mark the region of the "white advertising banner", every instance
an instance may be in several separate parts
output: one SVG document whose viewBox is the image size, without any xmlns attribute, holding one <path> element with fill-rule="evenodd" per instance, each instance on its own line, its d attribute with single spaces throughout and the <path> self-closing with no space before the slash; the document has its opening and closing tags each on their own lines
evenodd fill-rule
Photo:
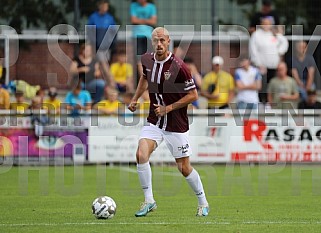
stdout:
<svg viewBox="0 0 321 233">
<path fill-rule="evenodd" d="M 131 124 L 126 124 L 123 122 L 123 118 L 113 117 L 99 117 L 97 126 L 91 126 L 89 129 L 89 162 L 135 162 L 135 154 L 141 129 L 146 122 L 145 118 L 141 117 L 137 117 L 126 119 L 126 122 L 135 122 Z M 225 131 L 216 132 L 208 127 L 208 117 L 194 117 L 190 126 L 190 143 L 194 154 L 190 157 L 192 162 L 214 162 L 218 161 L 222 162 L 226 162 L 230 160 L 228 156 L 224 142 L 228 136 Z M 164 141 L 163 143 L 156 148 L 151 157 L 151 162 L 173 162 L 174 160 Z M 215 133 L 221 136 L 216 140 L 214 140 Z"/>
<path fill-rule="evenodd" d="M 195 116 L 190 119 L 190 142 L 193 153 L 191 157 L 192 162 L 210 163 L 219 162 L 229 162 L 236 161 L 245 162 L 250 161 L 254 162 L 265 161 L 304 162 L 321 162 L 321 122 L 318 116 L 309 116 L 294 118 L 290 116 L 253 117 L 246 119 L 229 116 Z M 88 158 L 89 162 L 135 162 L 135 157 L 140 131 L 147 120 L 143 117 L 131 117 L 124 119 L 116 117 L 99 117 L 97 126 L 89 126 L 89 154 Z M 174 160 L 164 142 L 152 153 L 151 162 L 173 162 Z M 122 121 L 131 122 L 126 124 Z"/>
<path fill-rule="evenodd" d="M 229 148 L 229 155 L 232 161 L 251 161 L 255 162 L 262 161 L 304 162 L 321 162 L 321 125 L 319 120 L 319 116 L 313 117 L 300 117 L 296 118 L 281 116 L 279 117 L 267 117 L 263 119 L 254 118 L 243 121 L 243 127 L 235 126 L 235 122 L 230 122 L 228 129 L 230 133 L 230 144 L 226 146 Z"/>
</svg>

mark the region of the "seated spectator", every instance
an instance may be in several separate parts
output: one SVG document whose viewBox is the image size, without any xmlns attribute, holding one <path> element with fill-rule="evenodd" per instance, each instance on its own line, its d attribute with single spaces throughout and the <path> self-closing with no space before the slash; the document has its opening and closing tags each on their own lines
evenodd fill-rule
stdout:
<svg viewBox="0 0 321 233">
<path fill-rule="evenodd" d="M 80 80 L 83 84 L 85 90 L 89 91 L 90 95 L 93 100 L 93 104 L 99 102 L 103 96 L 104 92 L 105 82 L 101 77 L 101 73 L 99 67 L 99 62 L 94 58 L 91 44 L 83 44 L 80 48 L 78 57 L 75 58 L 71 64 L 70 68 L 70 72 L 74 77 L 76 81 Z"/>
<path fill-rule="evenodd" d="M 12 102 L 10 105 L 10 109 L 12 110 L 16 110 L 16 111 L 21 113 L 26 111 L 26 110 L 30 108 L 30 106 L 25 100 L 24 94 L 21 92 L 16 92 L 15 95 L 15 102 Z"/>
<path fill-rule="evenodd" d="M 42 100 L 40 96 L 35 96 L 32 100 L 31 104 L 29 109 L 31 110 L 31 122 L 34 126 L 35 134 L 37 137 L 42 136 L 44 131 L 44 126 L 48 124 L 48 119 L 47 115 L 40 112 L 40 111 L 42 108 L 43 104 Z"/>
<path fill-rule="evenodd" d="M 67 110 L 71 110 L 71 115 L 75 116 L 79 115 L 81 110 L 87 110 L 91 109 L 92 100 L 89 92 L 85 90 L 82 90 L 81 83 L 82 82 L 79 82 L 76 87 L 73 88 L 73 90 L 68 92 L 65 98 L 65 102 Z"/>
<path fill-rule="evenodd" d="M 212 71 L 205 75 L 202 85 L 201 91 L 201 95 L 208 99 L 208 109 L 214 108 L 225 109 L 229 107 L 229 103 L 233 100 L 234 96 L 234 92 L 235 86 L 233 77 L 229 73 L 222 70 L 221 68 L 224 62 L 223 58 L 219 56 L 215 56 L 212 60 Z"/>
<path fill-rule="evenodd" d="M 44 102 L 45 94 L 45 90 L 40 87 L 40 89 L 36 92 L 36 96 L 39 96 L 41 100 L 42 104 Z"/>
<path fill-rule="evenodd" d="M 111 64 L 110 71 L 114 79 L 119 92 L 123 93 L 124 92 L 129 92 L 133 93 L 134 92 L 133 73 L 133 68 L 131 64 L 127 63 L 126 62 L 127 59 L 126 54 L 123 50 L 117 54 L 117 60 L 115 63 Z"/>
<path fill-rule="evenodd" d="M 44 107 L 50 112 L 59 114 L 60 113 L 60 109 L 61 101 L 57 98 L 58 92 L 57 94 L 57 89 L 54 87 L 50 87 L 48 93 L 49 98 L 45 99 L 44 102 Z"/>
<path fill-rule="evenodd" d="M 321 104 L 318 100 L 317 102 L 317 95 L 315 90 L 308 90 L 307 93 L 307 99 L 300 102 L 298 106 L 299 109 L 321 109 Z"/>
<path fill-rule="evenodd" d="M 188 57 L 184 59 L 184 61 L 188 68 L 191 73 L 191 75 L 193 79 L 197 89 L 198 91 L 201 87 L 202 83 L 202 77 L 197 68 L 192 58 L 188 58 Z M 198 99 L 192 103 L 193 107 L 198 109 L 199 107 Z"/>
<path fill-rule="evenodd" d="M 16 93 L 17 92 L 22 92 L 25 98 L 30 99 L 31 99 L 36 96 L 36 93 L 42 88 L 38 85 L 31 85 L 28 83 L 22 80 L 14 80 L 9 82 L 9 88 L 10 88 L 12 92 Z"/>
<path fill-rule="evenodd" d="M 240 68 L 236 69 L 235 74 L 235 78 L 236 86 L 238 90 L 236 97 L 237 103 L 237 109 L 257 109 L 259 101 L 258 92 L 261 88 L 262 84 L 262 78 L 260 73 L 258 69 L 250 65 L 250 60 L 246 57 L 241 57 L 240 62 Z"/>
<path fill-rule="evenodd" d="M 290 105 L 295 108 L 295 101 L 297 101 L 299 97 L 298 89 L 295 80 L 287 75 L 287 66 L 285 62 L 280 62 L 277 68 L 277 76 L 271 79 L 271 81 L 268 85 L 268 102 L 272 108 L 290 108 Z"/>
<path fill-rule="evenodd" d="M 4 88 L 1 85 L 0 87 L 0 109 L 9 109 L 10 107 L 10 95 L 8 91 Z"/>
<path fill-rule="evenodd" d="M 0 86 L 5 87 L 6 87 L 6 69 L 4 64 L 3 51 L 0 50 Z"/>
<path fill-rule="evenodd" d="M 307 51 L 307 43 L 304 41 L 299 41 L 295 43 L 295 56 L 292 57 L 292 75 L 295 80 L 297 83 L 299 90 L 300 95 L 302 100 L 306 100 L 307 98 L 307 90 L 310 90 L 315 89 L 314 79 L 316 67 L 315 61 L 312 55 L 308 54 Z"/>
<path fill-rule="evenodd" d="M 112 114 L 118 114 L 118 110 L 121 104 L 118 99 L 118 91 L 114 89 L 110 88 L 106 88 L 105 91 L 105 93 L 106 99 L 101 101 L 94 106 L 94 108 L 98 109 L 98 112 L 109 115 Z"/>
</svg>

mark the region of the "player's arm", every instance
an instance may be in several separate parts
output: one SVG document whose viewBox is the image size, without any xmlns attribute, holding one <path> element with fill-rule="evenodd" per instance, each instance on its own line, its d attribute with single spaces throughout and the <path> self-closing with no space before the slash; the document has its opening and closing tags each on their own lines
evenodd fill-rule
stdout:
<svg viewBox="0 0 321 233">
<path fill-rule="evenodd" d="M 131 101 L 130 105 L 128 107 L 129 110 L 133 112 L 136 111 L 137 106 L 137 102 L 138 100 L 147 89 L 148 87 L 148 82 L 146 78 L 142 75 L 140 78 L 135 94 Z"/>
<path fill-rule="evenodd" d="M 172 104 L 166 106 L 158 105 L 154 104 L 155 108 L 156 107 L 154 111 L 155 111 L 156 116 L 163 116 L 168 113 L 170 112 L 184 107 L 198 99 L 198 94 L 196 89 L 191 89 L 193 90 L 189 90 L 186 95 L 176 102 L 175 102 Z"/>
</svg>

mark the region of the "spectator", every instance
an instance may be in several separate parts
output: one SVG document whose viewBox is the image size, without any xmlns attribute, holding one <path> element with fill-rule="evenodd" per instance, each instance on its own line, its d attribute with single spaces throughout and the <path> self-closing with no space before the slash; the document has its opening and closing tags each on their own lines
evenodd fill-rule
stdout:
<svg viewBox="0 0 321 233">
<path fill-rule="evenodd" d="M 298 106 L 299 109 L 321 109 L 321 104 L 318 100 L 317 102 L 317 95 L 315 90 L 308 90 L 307 93 L 307 99 L 300 102 Z"/>
<path fill-rule="evenodd" d="M 36 92 L 36 96 L 39 96 L 42 103 L 44 102 L 45 94 L 45 90 L 40 87 L 40 89 Z"/>
<path fill-rule="evenodd" d="M 261 102 L 266 103 L 267 98 L 266 91 L 267 85 L 270 81 L 276 74 L 276 69 L 281 60 L 281 56 L 283 56 L 287 51 L 289 46 L 286 37 L 282 35 L 279 31 L 275 31 L 272 28 L 272 20 L 268 17 L 264 17 L 266 18 L 262 18 L 261 27 L 252 34 L 249 45 L 250 51 L 251 60 L 255 66 L 259 69 L 262 75 L 262 87 L 261 92 L 259 95 Z"/>
<path fill-rule="evenodd" d="M 100 113 L 106 114 L 108 115 L 113 114 L 117 114 L 118 112 L 118 110 L 121 104 L 118 99 L 118 91 L 114 89 L 110 88 L 106 88 L 105 91 L 105 93 L 106 99 L 101 101 L 94 106 L 96 108 L 97 108 Z"/>
<path fill-rule="evenodd" d="M 11 82 L 10 80 L 8 87 L 9 85 L 10 90 L 15 93 L 18 92 L 22 92 L 25 98 L 30 99 L 31 99 L 36 96 L 37 92 L 42 88 L 38 85 L 34 85 L 36 86 L 31 85 L 28 83 L 22 80 L 12 80 Z"/>
<path fill-rule="evenodd" d="M 44 107 L 46 107 L 50 112 L 58 114 L 60 113 L 60 109 L 61 101 L 57 98 L 58 92 L 57 94 L 57 89 L 54 87 L 50 87 L 48 93 L 48 98 L 44 100 Z"/>
<path fill-rule="evenodd" d="M 178 44 L 180 43 L 175 43 L 174 41 L 174 49 L 173 49 L 175 56 L 181 58 L 183 61 L 186 54 L 186 51 Z"/>
<path fill-rule="evenodd" d="M 272 2 L 269 0 L 263 0 L 262 2 L 262 6 L 261 11 L 254 14 L 250 21 L 250 24 L 249 31 L 251 34 L 255 31 L 257 26 L 261 24 L 262 17 L 263 18 L 269 17 L 271 21 L 272 25 L 279 25 L 280 23 L 278 14 L 272 9 Z"/>
<path fill-rule="evenodd" d="M 197 89 L 198 91 L 201 87 L 202 83 L 202 77 L 197 68 L 192 58 L 185 57 L 184 61 L 187 66 L 187 67 L 191 73 L 191 75 L 193 79 Z M 197 108 L 198 110 L 199 106 L 198 100 L 197 100 L 192 103 L 193 107 Z"/>
<path fill-rule="evenodd" d="M 292 75 L 296 82 L 299 88 L 299 92 L 302 99 L 303 100 L 307 100 L 307 90 L 315 89 L 314 81 L 315 69 L 316 66 L 315 61 L 312 55 L 308 54 L 306 54 L 307 44 L 305 41 L 298 41 L 295 45 L 295 56 L 293 56 L 292 61 Z"/>
<path fill-rule="evenodd" d="M 79 82 L 76 87 L 73 88 L 73 90 L 68 92 L 65 98 L 65 102 L 67 110 L 71 110 L 71 114 L 72 116 L 76 116 L 79 115 L 81 110 L 89 110 L 91 107 L 92 102 L 89 91 L 83 90 L 82 91 L 81 83 Z"/>
<path fill-rule="evenodd" d="M 49 121 L 47 115 L 40 112 L 42 108 L 43 104 L 43 102 L 40 96 L 35 96 L 32 100 L 30 107 L 31 113 L 31 123 L 33 124 L 35 132 L 35 135 L 38 137 L 43 135 L 44 130 L 44 126 L 48 124 Z"/>
<path fill-rule="evenodd" d="M 133 30 L 134 45 L 136 45 L 134 52 L 135 59 L 138 66 L 138 73 L 141 74 L 142 70 L 140 59 L 136 57 L 136 55 L 140 56 L 147 52 L 153 50 L 150 41 L 152 32 L 157 23 L 157 14 L 155 5 L 152 3 L 150 3 L 146 0 L 138 0 L 131 3 L 130 8 L 131 23 L 134 25 Z"/>
<path fill-rule="evenodd" d="M 24 111 L 30 108 L 30 106 L 25 100 L 24 93 L 22 92 L 16 92 L 15 95 L 15 102 L 12 102 L 10 105 L 10 109 L 12 110 L 16 110 L 18 112 L 26 112 Z"/>
<path fill-rule="evenodd" d="M 134 92 L 133 73 L 133 69 L 132 65 L 126 62 L 127 60 L 126 54 L 123 50 L 117 54 L 117 62 L 113 63 L 110 68 L 110 71 L 115 81 L 117 88 L 121 93 L 125 92 L 129 92 L 133 93 Z"/>
<path fill-rule="evenodd" d="M 116 36 L 117 30 L 115 26 L 116 24 L 114 17 L 109 13 L 109 0 L 100 0 L 97 5 L 98 6 L 98 10 L 90 15 L 88 21 L 88 25 L 93 25 L 96 27 L 89 27 L 89 39 L 94 49 L 95 47 L 97 52 L 98 50 L 103 52 L 105 51 L 111 51 L 112 55 L 115 50 L 116 44 Z M 108 52 L 108 57 L 110 53 Z"/>
<path fill-rule="evenodd" d="M 123 96 L 123 98 L 122 103 L 127 106 L 126 109 L 128 107 L 131 102 L 131 100 L 133 97 L 134 96 L 133 93 L 125 93 Z"/>
<path fill-rule="evenodd" d="M 202 85 L 201 91 L 201 95 L 208 99 L 208 109 L 215 108 L 224 109 L 229 107 L 229 103 L 233 100 L 234 96 L 234 92 L 235 86 L 233 77 L 228 73 L 222 70 L 222 66 L 224 62 L 223 58 L 219 56 L 215 56 L 212 60 L 212 71 L 205 75 Z"/>
<path fill-rule="evenodd" d="M 4 88 L 1 85 L 0 87 L 0 109 L 9 109 L 10 107 L 10 95 L 8 91 Z"/>
<path fill-rule="evenodd" d="M 82 44 L 79 52 L 79 56 L 74 59 L 70 67 L 70 72 L 77 81 L 78 77 L 80 81 L 83 82 L 84 88 L 85 90 L 89 91 L 94 103 L 96 103 L 100 101 L 104 93 L 105 81 L 99 77 L 101 77 L 101 73 L 99 68 L 99 64 L 93 56 L 91 44 Z"/>
<path fill-rule="evenodd" d="M 250 65 L 250 60 L 246 57 L 241 57 L 240 62 L 240 68 L 236 69 L 235 74 L 235 78 L 236 86 L 238 90 L 236 98 L 237 102 L 237 109 L 257 109 L 258 107 L 259 100 L 258 96 L 258 92 L 261 88 L 262 84 L 262 78 L 260 73 L 258 69 Z"/>
<path fill-rule="evenodd" d="M 291 103 L 293 108 L 294 103 L 299 97 L 298 89 L 296 83 L 293 78 L 287 76 L 287 66 L 285 62 L 280 62 L 277 69 L 277 76 L 273 78 L 272 79 L 270 83 L 268 85 L 268 101 L 272 108 L 289 108 Z"/>
<path fill-rule="evenodd" d="M 6 85 L 6 69 L 4 65 L 4 61 L 3 56 L 4 58 L 2 51 L 0 51 L 0 86 L 5 87 Z"/>
</svg>

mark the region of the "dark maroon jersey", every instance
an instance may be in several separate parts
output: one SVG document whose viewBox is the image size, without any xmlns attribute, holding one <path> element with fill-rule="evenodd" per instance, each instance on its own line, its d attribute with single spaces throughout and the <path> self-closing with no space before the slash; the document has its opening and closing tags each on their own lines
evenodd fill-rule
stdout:
<svg viewBox="0 0 321 233">
<path fill-rule="evenodd" d="M 188 131 L 189 127 L 187 112 L 187 106 L 170 112 L 162 117 L 157 117 L 154 111 L 154 104 L 162 105 L 164 106 L 172 104 L 176 102 L 186 95 L 189 91 L 196 88 L 196 87 L 189 71 L 184 62 L 171 53 L 169 55 L 164 61 L 156 61 L 154 53 L 146 53 L 141 57 L 144 78 L 146 78 L 148 82 L 149 96 L 151 101 L 149 115 L 147 119 L 148 122 L 153 124 L 166 131 L 182 133 Z"/>
</svg>

